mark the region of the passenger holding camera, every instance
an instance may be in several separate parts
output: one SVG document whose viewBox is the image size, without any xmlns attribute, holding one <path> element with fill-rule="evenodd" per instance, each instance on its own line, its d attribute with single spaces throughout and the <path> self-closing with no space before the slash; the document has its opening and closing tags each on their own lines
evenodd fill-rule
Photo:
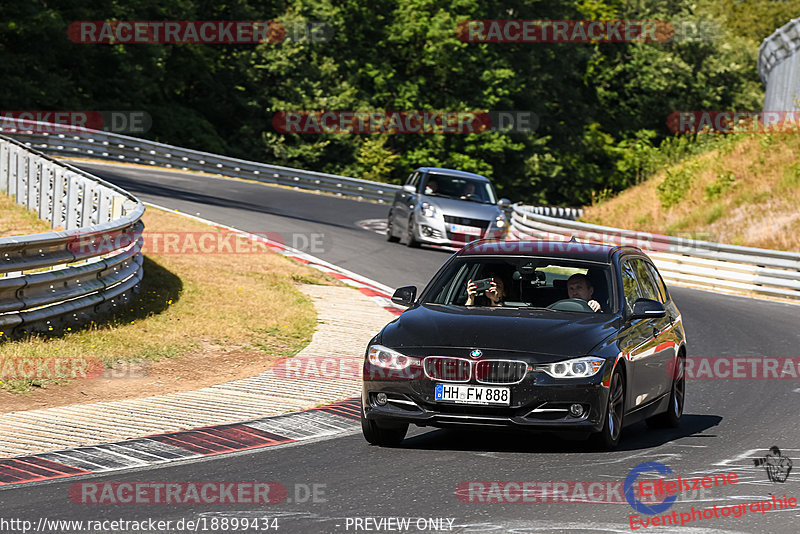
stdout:
<svg viewBox="0 0 800 534">
<path fill-rule="evenodd" d="M 477 283 L 469 280 L 467 286 L 467 295 L 466 306 L 488 306 L 493 307 L 498 306 L 502 306 L 506 295 L 504 281 L 499 277 L 493 277 L 477 281 Z"/>
</svg>

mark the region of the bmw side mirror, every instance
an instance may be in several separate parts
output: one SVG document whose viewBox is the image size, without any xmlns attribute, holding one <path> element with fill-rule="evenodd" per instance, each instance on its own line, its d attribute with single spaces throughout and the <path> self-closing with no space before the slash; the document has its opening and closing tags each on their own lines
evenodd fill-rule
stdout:
<svg viewBox="0 0 800 534">
<path fill-rule="evenodd" d="M 391 299 L 393 303 L 398 304 L 404 306 L 411 306 L 416 299 L 416 294 L 417 290 L 416 286 L 404 286 L 396 289 Z"/>
<path fill-rule="evenodd" d="M 416 190 L 413 185 L 405 184 L 407 185 L 403 185 L 402 190 L 408 193 L 414 193 L 417 191 Z"/>
<path fill-rule="evenodd" d="M 502 209 L 506 209 L 511 206 L 511 202 L 509 199 L 505 198 L 501 198 L 497 203 L 498 207 Z"/>
<path fill-rule="evenodd" d="M 631 319 L 665 317 L 666 311 L 663 305 L 659 302 L 651 299 L 641 298 L 635 301 L 634 303 L 632 312 L 629 318 Z"/>
</svg>

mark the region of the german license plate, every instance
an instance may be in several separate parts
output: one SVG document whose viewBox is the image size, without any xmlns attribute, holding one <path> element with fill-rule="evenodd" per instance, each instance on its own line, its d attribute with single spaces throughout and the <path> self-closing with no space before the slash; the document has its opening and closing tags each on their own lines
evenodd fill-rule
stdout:
<svg viewBox="0 0 800 534">
<path fill-rule="evenodd" d="M 466 226 L 465 225 L 451 224 L 449 227 L 449 231 L 452 233 L 468 235 L 477 236 L 482 236 L 482 229 L 478 227 Z"/>
<path fill-rule="evenodd" d="M 498 405 L 506 406 L 510 405 L 510 388 L 506 387 L 494 387 L 465 385 L 443 384 L 436 384 L 435 391 L 435 400 L 440 401 L 467 404 Z"/>
</svg>

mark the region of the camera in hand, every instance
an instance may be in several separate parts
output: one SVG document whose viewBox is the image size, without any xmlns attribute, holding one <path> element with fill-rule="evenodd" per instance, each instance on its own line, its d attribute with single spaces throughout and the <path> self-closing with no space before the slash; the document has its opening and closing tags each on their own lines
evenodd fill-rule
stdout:
<svg viewBox="0 0 800 534">
<path fill-rule="evenodd" d="M 492 282 L 493 278 L 484 278 L 486 279 L 481 279 L 474 282 L 476 290 L 476 295 L 481 296 L 485 295 L 486 291 L 490 289 Z"/>
</svg>

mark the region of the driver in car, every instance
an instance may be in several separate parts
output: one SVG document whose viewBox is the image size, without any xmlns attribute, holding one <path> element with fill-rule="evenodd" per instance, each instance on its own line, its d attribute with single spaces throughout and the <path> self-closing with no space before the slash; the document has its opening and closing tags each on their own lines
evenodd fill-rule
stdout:
<svg viewBox="0 0 800 534">
<path fill-rule="evenodd" d="M 475 184 L 469 181 L 464 184 L 462 192 L 461 199 L 467 199 L 475 195 Z"/>
<path fill-rule="evenodd" d="M 593 311 L 597 312 L 601 311 L 601 305 L 597 301 L 592 299 L 594 289 L 588 277 L 583 274 L 573 274 L 567 281 L 567 286 L 568 298 L 575 298 L 585 300 L 592 309 Z"/>
<path fill-rule="evenodd" d="M 490 288 L 486 290 L 485 295 L 478 296 L 475 282 L 469 280 L 467 286 L 467 293 L 468 297 L 465 306 L 488 306 L 493 307 L 498 306 L 502 306 L 505 298 L 505 285 L 501 277 L 493 276 Z"/>
</svg>

